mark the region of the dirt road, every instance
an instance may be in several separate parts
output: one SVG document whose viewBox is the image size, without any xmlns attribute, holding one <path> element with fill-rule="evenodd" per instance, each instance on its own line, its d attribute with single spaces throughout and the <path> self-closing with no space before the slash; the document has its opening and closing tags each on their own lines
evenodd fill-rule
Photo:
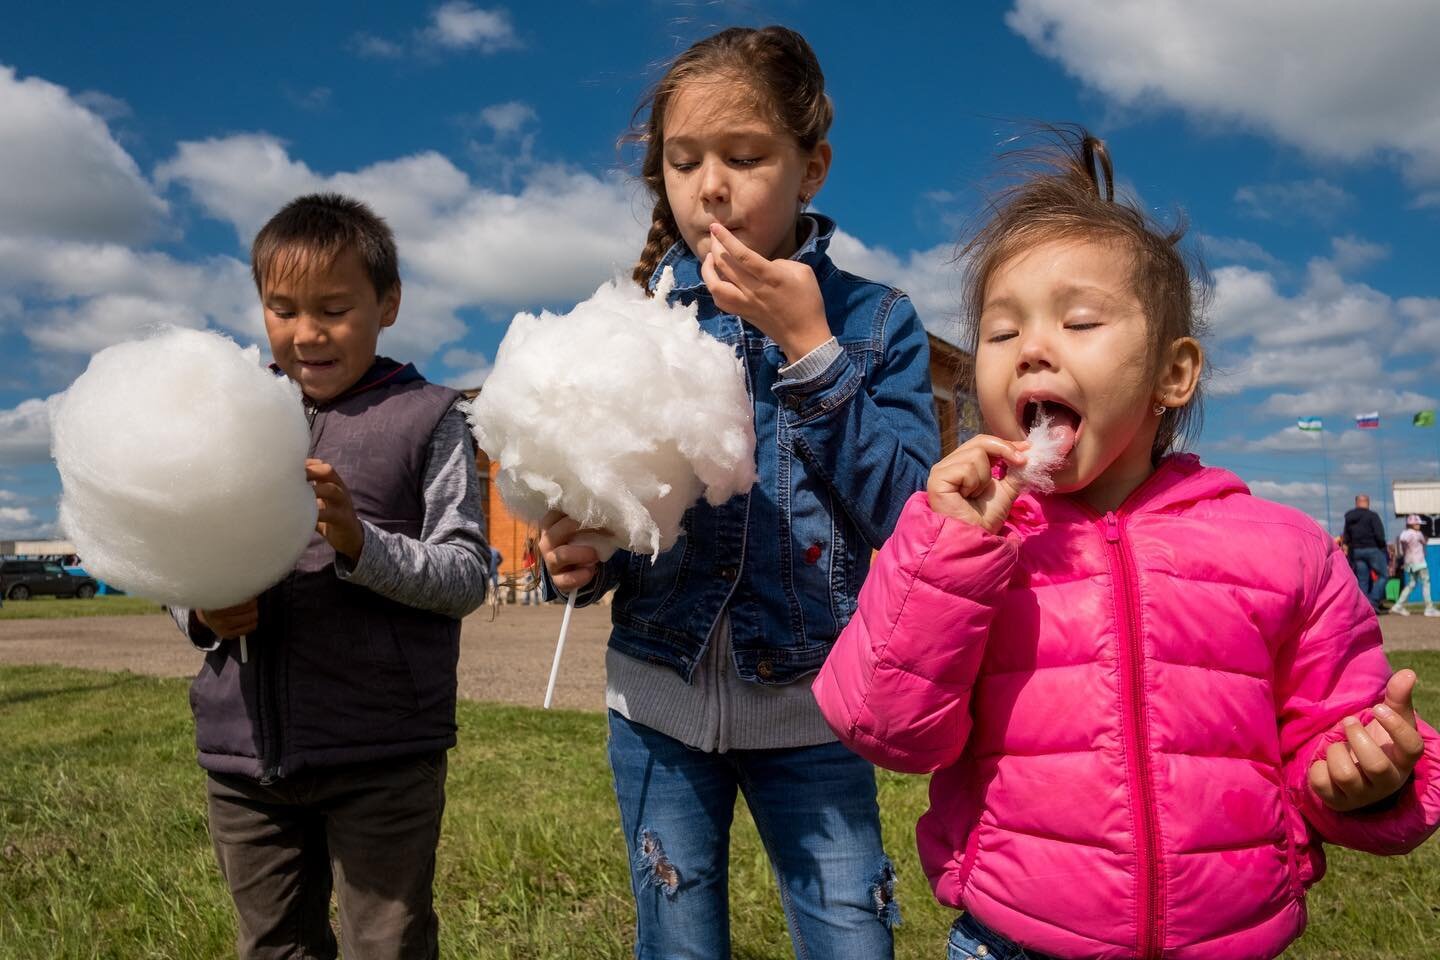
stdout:
<svg viewBox="0 0 1440 960">
<path fill-rule="evenodd" d="M 41 663 L 182 677 L 193 676 L 201 658 L 164 616 L 131 616 L 57 620 L 0 620 L 0 664 Z M 488 608 L 467 618 L 463 624 L 459 679 L 461 697 L 538 707 L 542 702 L 562 610 L 559 606 L 535 607 L 505 606 L 492 623 Z M 609 626 L 609 608 L 596 607 L 575 611 L 556 694 L 557 707 L 598 711 L 604 708 L 604 648 Z M 1386 615 L 1381 622 L 1388 650 L 1440 649 L 1440 619 Z"/>
</svg>

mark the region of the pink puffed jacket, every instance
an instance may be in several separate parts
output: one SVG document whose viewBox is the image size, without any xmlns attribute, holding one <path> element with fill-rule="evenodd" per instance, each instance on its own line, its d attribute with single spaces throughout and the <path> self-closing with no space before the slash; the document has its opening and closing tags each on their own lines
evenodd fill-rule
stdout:
<svg viewBox="0 0 1440 960">
<path fill-rule="evenodd" d="M 1023 496 L 999 537 L 932 512 L 924 492 L 911 498 L 860 594 L 859 607 L 813 686 L 822 711 L 843 741 L 879 766 L 933 774 L 929 808 L 916 829 L 921 860 L 940 902 L 965 910 L 1023 946 L 1062 957 L 1151 958 L 1273 957 L 1303 931 L 1305 891 L 1325 870 L 1321 840 L 1385 855 L 1412 850 L 1440 825 L 1440 740 L 1422 723 L 1426 747 L 1411 782 L 1378 809 L 1342 815 L 1327 808 L 1307 785 L 1307 767 L 1342 735 L 1338 723 L 1348 713 L 1368 721 L 1390 675 L 1377 624 L 1344 557 L 1314 522 L 1297 511 L 1253 497 L 1237 477 L 1187 456 L 1170 457 L 1117 511 L 1101 516 L 1072 498 Z"/>
</svg>

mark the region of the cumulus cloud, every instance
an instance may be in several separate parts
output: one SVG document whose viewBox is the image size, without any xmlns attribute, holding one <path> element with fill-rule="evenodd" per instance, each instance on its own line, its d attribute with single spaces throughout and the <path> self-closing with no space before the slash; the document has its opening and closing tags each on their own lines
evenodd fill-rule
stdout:
<svg viewBox="0 0 1440 960">
<path fill-rule="evenodd" d="M 1353 204 L 1353 197 L 1341 188 L 1323 179 L 1317 179 L 1267 183 L 1243 186 L 1236 190 L 1234 199 L 1240 214 L 1254 219 L 1287 221 L 1308 220 L 1328 225 Z"/>
<path fill-rule="evenodd" d="M 1317 156 L 1353 161 L 1376 156 L 1398 156 L 1416 182 L 1440 180 L 1440 125 L 1430 120 L 1440 115 L 1440 57 L 1435 57 L 1434 40 L 1440 33 L 1440 6 L 1426 0 L 1399 0 L 1380 6 L 1345 2 L 1218 0 L 1206 4 L 1175 0 L 1016 0 L 1006 22 L 1039 52 L 1060 62 L 1070 74 L 1123 105 L 1172 105 L 1203 119 L 1239 124 L 1297 146 Z"/>
<path fill-rule="evenodd" d="M 21 237 L 47 237 L 91 241 L 138 242 L 158 236 L 168 217 L 168 207 L 140 172 L 132 157 L 115 141 L 101 116 L 72 97 L 64 88 L 36 77 L 20 78 L 14 68 L 0 65 L 0 160 L 0 233 Z M 90 102 L 104 108 L 97 96 L 92 92 Z"/>
<path fill-rule="evenodd" d="M 951 343 L 959 342 L 963 332 L 960 325 L 960 298 L 963 287 L 961 266 L 955 262 L 956 249 L 953 244 L 941 244 L 926 250 L 913 251 L 901 256 L 881 247 L 868 246 L 852 235 L 838 229 L 829 249 L 830 256 L 840 268 L 901 289 L 909 295 L 923 323 L 930 332 Z"/>
<path fill-rule="evenodd" d="M 1210 262 L 1258 263 L 1274 269 L 1281 268 L 1281 262 L 1259 244 L 1249 239 L 1200 234 L 1198 238 L 1202 254 Z"/>
<path fill-rule="evenodd" d="M 1339 494 L 1332 492 L 1328 495 L 1329 504 L 1327 509 L 1327 491 L 1324 482 L 1254 480 L 1247 483 L 1253 495 L 1297 508 L 1307 514 L 1323 528 L 1327 528 L 1327 512 L 1334 518 L 1340 515 L 1334 508 L 1341 505 Z"/>
<path fill-rule="evenodd" d="M 45 399 L 31 398 L 8 410 L 0 410 L 0 465 L 13 466 L 48 462 L 50 458 L 50 405 L 54 398 Z"/>
<path fill-rule="evenodd" d="M 474 50 L 486 55 L 509 49 L 521 48 L 523 44 L 515 31 L 509 11 L 501 7 L 486 10 L 464 0 L 450 0 L 433 9 L 425 26 L 397 39 L 385 38 L 362 32 L 352 36 L 351 48 L 362 57 L 377 59 L 400 59 L 414 54 L 433 55 L 437 52 Z"/>
<path fill-rule="evenodd" d="M 1295 417 L 1330 414 L 1342 416 L 1339 426 L 1354 426 L 1346 418 L 1365 412 L 1379 411 L 1383 417 L 1398 417 L 1408 424 L 1409 418 L 1418 409 L 1434 409 L 1438 403 L 1435 395 L 1413 391 L 1400 391 L 1386 387 L 1351 383 L 1342 385 L 1328 384 L 1324 387 L 1297 393 L 1274 393 L 1261 404 L 1260 411 Z"/>
<path fill-rule="evenodd" d="M 0 529 L 8 529 L 13 527 L 28 526 L 34 523 L 35 519 L 34 514 L 26 507 L 0 507 Z"/>
<path fill-rule="evenodd" d="M 485 353 L 461 349 L 453 349 L 446 352 L 442 359 L 445 365 L 455 372 L 443 380 L 446 385 L 459 389 L 470 389 L 482 386 L 493 368 L 493 362 Z"/>
<path fill-rule="evenodd" d="M 1207 443 L 1207 447 L 1216 451 L 1241 453 L 1314 453 L 1318 455 L 1322 452 L 1322 436 L 1317 432 L 1303 431 L 1293 424 L 1259 438 L 1232 437 Z M 1326 422 L 1326 435 L 1323 439 L 1324 452 L 1335 453 L 1351 452 L 1367 448 L 1368 439 L 1357 431 L 1344 429 L 1351 425 L 1347 418 Z"/>
<path fill-rule="evenodd" d="M 327 176 L 290 157 L 284 145 L 273 137 L 255 134 L 181 144 L 176 155 L 156 172 L 161 181 L 182 184 L 205 211 L 231 224 L 244 243 L 279 206 L 301 192 L 333 189 L 368 201 L 394 228 L 405 269 L 407 312 L 416 288 L 425 288 L 433 306 L 506 308 L 576 302 L 617 271 L 626 270 L 644 239 L 626 181 L 550 166 L 536 168 L 517 192 L 505 192 L 474 183 L 445 156 L 427 152 Z M 430 331 L 433 346 L 456 338 L 459 326 L 433 316 L 424 322 L 443 326 Z"/>
<path fill-rule="evenodd" d="M 433 11 L 429 28 L 425 32 L 425 36 L 442 47 L 454 49 L 479 49 L 483 54 L 520 46 L 508 10 L 503 8 L 487 9 L 479 8 L 463 0 L 450 0 Z"/>
</svg>

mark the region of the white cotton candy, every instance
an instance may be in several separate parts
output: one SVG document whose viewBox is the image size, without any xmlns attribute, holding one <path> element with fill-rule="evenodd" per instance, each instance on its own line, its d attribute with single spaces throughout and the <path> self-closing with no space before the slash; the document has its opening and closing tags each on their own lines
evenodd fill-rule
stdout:
<svg viewBox="0 0 1440 960">
<path fill-rule="evenodd" d="M 1031 446 L 1025 452 L 1027 460 L 1025 466 L 1014 471 L 1013 476 L 1022 488 L 1045 494 L 1053 492 L 1055 488 L 1053 473 L 1061 467 L 1068 453 L 1067 442 L 1071 434 L 1058 427 L 1041 403 L 1035 421 L 1026 438 Z"/>
<path fill-rule="evenodd" d="M 520 520 L 536 524 L 553 508 L 575 518 L 584 528 L 605 528 L 616 534 L 611 545 L 653 556 L 671 547 L 680 535 L 682 514 L 702 496 L 717 506 L 755 483 L 754 425 L 742 367 L 732 349 L 701 331 L 694 308 L 666 304 L 674 279 L 668 268 L 652 299 L 628 280 L 608 283 L 566 315 L 518 313 L 498 349 L 494 366 L 471 410 L 471 421 L 479 446 L 501 466 L 496 484 L 507 506 Z"/>
<path fill-rule="evenodd" d="M 64 485 L 59 520 L 90 574 L 133 593 L 171 605 L 208 609 L 232 606 L 256 596 L 288 573 L 309 541 L 317 516 L 314 492 L 304 477 L 310 436 L 297 386 L 265 369 L 256 348 L 245 349 L 214 333 L 167 328 L 148 338 L 109 347 L 94 356 L 88 368 L 61 397 L 52 416 L 53 453 Z"/>
</svg>

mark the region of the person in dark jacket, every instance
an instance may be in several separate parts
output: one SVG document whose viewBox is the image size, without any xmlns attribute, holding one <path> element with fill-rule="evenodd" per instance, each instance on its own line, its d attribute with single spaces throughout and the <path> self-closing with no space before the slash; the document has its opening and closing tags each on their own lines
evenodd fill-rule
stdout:
<svg viewBox="0 0 1440 960">
<path fill-rule="evenodd" d="M 1389 573 L 1389 561 L 1384 524 L 1379 515 L 1370 508 L 1369 496 L 1356 495 L 1354 508 L 1345 514 L 1342 538 L 1361 589 L 1377 613 L 1383 612 L 1381 606 Z"/>
<path fill-rule="evenodd" d="M 298 956 L 334 959 L 339 945 L 329 918 L 332 889 L 339 902 L 340 938 L 347 960 L 438 957 L 438 925 L 432 891 L 444 798 L 446 752 L 456 741 L 455 710 L 460 619 L 484 601 L 490 554 L 483 535 L 474 447 L 454 391 L 427 382 L 412 366 L 376 356 L 378 336 L 397 319 L 401 290 L 394 239 L 387 225 L 363 204 L 335 194 L 298 197 L 272 218 L 253 241 L 252 267 L 276 370 L 298 383 L 312 431 L 307 471 L 320 508 L 315 533 L 292 573 L 257 598 L 226 610 L 172 610 L 179 625 L 207 657 L 190 690 L 200 765 L 207 771 L 209 827 L 217 858 L 238 912 L 237 953 L 244 960 Z M 239 637 L 247 637 L 248 657 L 241 656 Z"/>
</svg>

